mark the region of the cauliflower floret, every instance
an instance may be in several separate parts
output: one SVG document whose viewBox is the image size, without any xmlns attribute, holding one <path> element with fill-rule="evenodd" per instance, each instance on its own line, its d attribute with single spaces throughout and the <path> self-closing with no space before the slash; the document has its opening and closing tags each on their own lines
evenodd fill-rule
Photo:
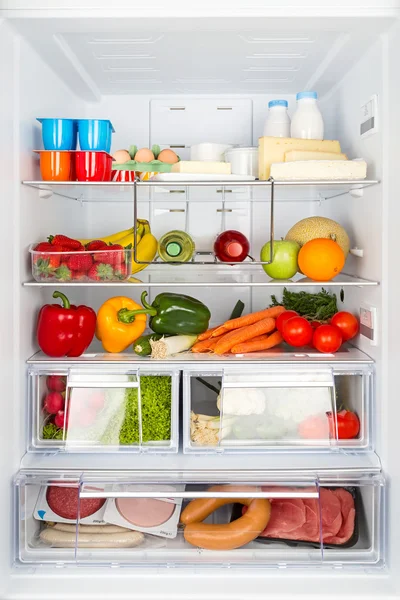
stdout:
<svg viewBox="0 0 400 600">
<path fill-rule="evenodd" d="M 219 394 L 217 401 L 217 408 L 225 414 L 238 416 L 260 414 L 264 412 L 266 404 L 266 399 L 262 389 L 252 388 L 225 388 L 221 394 Z"/>
</svg>

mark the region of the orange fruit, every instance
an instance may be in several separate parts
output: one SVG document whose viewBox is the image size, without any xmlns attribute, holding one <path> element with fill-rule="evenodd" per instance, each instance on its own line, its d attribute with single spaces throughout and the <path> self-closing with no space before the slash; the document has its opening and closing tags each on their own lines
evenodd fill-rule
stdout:
<svg viewBox="0 0 400 600">
<path fill-rule="evenodd" d="M 343 251 L 339 245 L 333 240 L 324 238 L 316 238 L 303 245 L 298 254 L 298 263 L 300 271 L 309 278 L 316 281 L 329 281 L 341 272 L 345 263 L 345 256 Z"/>
</svg>

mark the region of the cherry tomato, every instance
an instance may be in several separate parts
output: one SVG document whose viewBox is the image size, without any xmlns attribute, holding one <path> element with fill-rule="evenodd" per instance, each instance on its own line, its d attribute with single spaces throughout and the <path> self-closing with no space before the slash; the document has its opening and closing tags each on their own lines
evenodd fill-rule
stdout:
<svg viewBox="0 0 400 600">
<path fill-rule="evenodd" d="M 297 316 L 291 318 L 284 323 L 282 332 L 282 336 L 285 342 L 292 346 L 297 347 L 305 346 L 310 343 L 313 337 L 313 329 L 310 324 L 305 318 Z"/>
<path fill-rule="evenodd" d="M 292 310 L 288 310 L 280 314 L 276 320 L 276 329 L 280 332 L 282 333 L 283 329 L 283 325 L 287 322 L 286 321 L 293 317 L 298 316 L 297 312 Z"/>
<path fill-rule="evenodd" d="M 337 352 L 342 344 L 342 338 L 341 331 L 336 327 L 332 325 L 322 325 L 314 330 L 313 338 L 313 345 L 319 352 L 324 353 L 332 353 Z"/>
<path fill-rule="evenodd" d="M 343 342 L 351 339 L 355 337 L 359 330 L 359 323 L 356 317 L 352 314 L 348 312 L 342 311 L 335 314 L 331 319 L 330 323 L 340 329 L 342 336 Z"/>
<path fill-rule="evenodd" d="M 311 439 L 315 440 L 320 439 L 329 439 L 331 432 L 331 428 L 330 423 L 325 415 L 312 415 L 300 423 L 298 427 L 298 432 L 300 437 L 304 439 Z"/>
<path fill-rule="evenodd" d="M 352 439 L 357 437 L 359 433 L 360 427 L 358 416 L 354 412 L 343 410 L 337 413 L 337 421 L 338 439 Z M 336 438 L 335 425 L 332 413 L 328 413 L 329 426 L 331 437 Z"/>
</svg>

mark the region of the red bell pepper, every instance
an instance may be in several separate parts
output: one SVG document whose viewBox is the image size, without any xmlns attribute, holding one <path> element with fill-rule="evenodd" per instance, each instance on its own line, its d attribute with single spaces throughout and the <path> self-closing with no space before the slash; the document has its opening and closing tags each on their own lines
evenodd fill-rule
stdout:
<svg viewBox="0 0 400 600">
<path fill-rule="evenodd" d="M 53 298 L 59 298 L 63 301 L 63 306 L 52 304 L 44 305 L 39 312 L 37 327 L 37 337 L 39 346 L 44 353 L 52 357 L 64 357 L 62 356 L 75 357 L 80 356 L 87 348 L 90 344 L 94 336 L 96 324 L 96 312 L 91 308 L 84 305 L 77 306 L 71 305 L 69 301 L 65 295 L 57 291 L 53 292 Z"/>
</svg>

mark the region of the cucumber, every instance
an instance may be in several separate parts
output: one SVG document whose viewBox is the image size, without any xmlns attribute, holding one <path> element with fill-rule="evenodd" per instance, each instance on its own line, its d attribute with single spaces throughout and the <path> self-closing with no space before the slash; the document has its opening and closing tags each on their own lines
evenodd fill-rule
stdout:
<svg viewBox="0 0 400 600">
<path fill-rule="evenodd" d="M 133 350 L 137 355 L 142 356 L 146 356 L 150 355 L 152 350 L 151 347 L 150 340 L 157 341 L 166 336 L 164 336 L 161 334 L 152 333 L 152 334 L 145 335 L 138 338 L 133 344 Z"/>
</svg>

